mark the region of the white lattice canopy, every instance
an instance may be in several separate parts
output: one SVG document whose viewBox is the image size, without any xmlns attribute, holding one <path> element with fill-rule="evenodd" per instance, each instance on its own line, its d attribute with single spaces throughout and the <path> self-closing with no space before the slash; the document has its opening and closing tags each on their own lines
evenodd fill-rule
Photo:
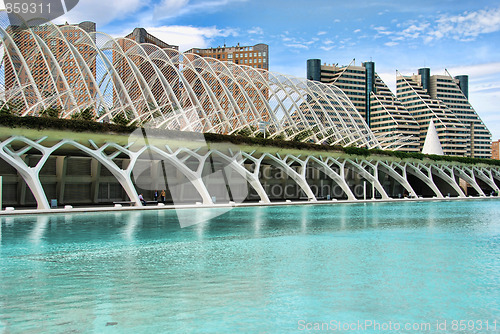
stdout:
<svg viewBox="0 0 500 334">
<path fill-rule="evenodd" d="M 160 48 L 151 44 L 139 44 L 129 39 L 112 37 L 100 32 L 87 32 L 77 25 L 59 26 L 48 24 L 24 30 L 10 24 L 6 12 L 0 13 L 1 54 L 0 81 L 0 97 L 4 107 L 16 114 L 37 116 L 49 109 L 59 111 L 59 117 L 70 118 L 83 112 L 91 113 L 98 122 L 115 122 L 119 120 L 148 127 L 227 134 L 242 132 L 256 136 L 265 124 L 268 137 L 306 141 L 322 144 L 380 148 L 379 143 L 361 116 L 343 92 L 334 86 L 255 68 Z"/>
</svg>

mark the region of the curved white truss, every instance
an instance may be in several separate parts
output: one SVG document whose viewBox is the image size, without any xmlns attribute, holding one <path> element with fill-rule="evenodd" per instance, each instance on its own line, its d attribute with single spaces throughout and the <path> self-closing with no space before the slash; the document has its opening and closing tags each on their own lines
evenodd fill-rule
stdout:
<svg viewBox="0 0 500 334">
<path fill-rule="evenodd" d="M 382 148 L 379 142 L 346 95 L 337 87 L 291 76 L 190 54 L 184 54 L 171 49 L 162 49 L 152 44 L 139 44 L 132 40 L 112 37 L 103 33 L 88 33 L 77 26 L 59 26 L 51 24 L 23 30 L 10 25 L 5 11 L 0 11 L 0 47 L 3 55 L 0 67 L 0 97 L 13 114 L 38 116 L 47 108 L 58 109 L 62 118 L 75 117 L 84 110 L 91 111 L 97 121 L 104 122 L 122 121 L 150 127 L 188 131 L 232 134 L 244 130 L 254 136 L 258 135 L 260 122 L 265 122 L 268 137 L 300 140 L 320 144 Z"/>
</svg>

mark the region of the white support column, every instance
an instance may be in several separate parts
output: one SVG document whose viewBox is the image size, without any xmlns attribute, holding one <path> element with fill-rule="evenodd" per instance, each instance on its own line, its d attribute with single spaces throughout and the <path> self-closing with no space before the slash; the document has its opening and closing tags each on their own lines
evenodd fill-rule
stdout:
<svg viewBox="0 0 500 334">
<path fill-rule="evenodd" d="M 430 170 L 435 170 L 437 173 L 439 177 L 440 177 L 446 182 L 458 193 L 458 197 L 463 198 L 467 197 L 466 196 L 462 189 L 460 187 L 456 182 L 456 181 L 453 176 L 453 170 L 445 166 L 441 166 L 446 169 L 450 172 L 452 176 L 449 175 L 437 165 L 431 165 Z"/>
<path fill-rule="evenodd" d="M 392 177 L 397 181 L 405 188 L 409 195 L 413 197 L 417 197 L 416 193 L 407 180 L 406 174 L 406 170 L 405 168 L 401 168 L 403 172 L 403 176 L 402 176 L 398 173 L 390 166 L 386 163 L 382 161 L 378 161 L 375 166 L 381 167 L 386 173 Z"/>
<path fill-rule="evenodd" d="M 469 169 L 466 167 L 461 167 L 464 169 L 458 168 L 460 167 L 454 165 L 453 170 L 457 172 L 460 178 L 461 178 L 471 185 L 478 193 L 481 197 L 484 197 L 485 195 L 482 189 L 480 188 L 475 179 L 473 171 Z"/>
<path fill-rule="evenodd" d="M 328 164 L 313 156 L 309 156 L 306 160 L 306 164 L 311 163 L 316 164 L 318 169 L 322 171 L 329 177 L 338 184 L 348 197 L 348 200 L 357 200 L 343 177 L 334 171 Z"/>
<path fill-rule="evenodd" d="M 432 178 L 432 173 L 431 173 L 429 168 L 420 164 L 418 164 L 419 166 L 427 171 L 427 175 L 424 174 L 420 169 L 409 162 L 405 163 L 405 167 L 409 167 L 409 168 L 412 172 L 412 174 L 419 178 L 422 181 L 431 188 L 431 189 L 435 194 L 437 198 L 444 198 L 444 197 L 438 188 L 435 184 Z"/>
<path fill-rule="evenodd" d="M 150 149 L 156 153 L 163 157 L 176 167 L 190 182 L 195 188 L 201 197 L 204 204 L 213 204 L 213 203 L 207 188 L 202 179 L 202 173 L 203 169 L 202 162 L 203 157 L 198 154 L 187 149 L 180 149 L 175 152 L 176 153 L 170 154 L 154 146 L 151 146 Z M 184 162 L 186 159 L 181 160 L 177 156 L 180 152 L 184 152 L 191 156 L 195 158 L 199 161 L 199 165 L 197 171 L 193 171 L 186 166 Z"/>
<path fill-rule="evenodd" d="M 50 155 L 50 150 L 22 136 L 14 136 L 0 143 L 0 156 L 8 163 L 18 171 L 32 192 L 36 200 L 38 209 L 51 209 L 40 181 L 39 176 L 39 172 Z M 21 157 L 24 153 L 30 150 L 31 148 L 35 148 L 43 155 L 35 167 L 28 167 Z M 26 144 L 26 147 L 16 152 L 10 150 L 9 145 L 16 140 Z"/>
<path fill-rule="evenodd" d="M 132 161 L 131 162 L 126 171 L 116 165 L 112 159 L 120 153 L 128 154 L 132 160 L 132 156 L 129 155 L 130 151 L 115 144 L 108 143 L 95 150 L 89 148 L 74 141 L 66 141 L 67 144 L 74 146 L 98 161 L 108 169 L 122 186 L 130 200 L 137 206 L 141 206 L 142 204 L 139 199 L 137 193 L 130 177 Z M 106 155 L 105 150 L 109 147 L 116 148 L 118 152 L 110 156 Z"/>
<path fill-rule="evenodd" d="M 317 201 L 316 197 L 307 183 L 304 177 L 295 171 L 284 161 L 268 153 L 264 153 L 263 156 L 269 157 L 273 161 L 277 167 L 281 167 L 289 177 L 293 179 L 306 194 L 309 200 L 314 202 Z M 292 157 L 295 159 L 299 160 L 298 158 Z"/>
<path fill-rule="evenodd" d="M 500 193 L 500 189 L 498 187 L 495 183 L 492 176 L 491 171 L 481 168 L 476 167 L 474 166 L 472 171 L 476 171 L 475 175 L 480 179 L 490 186 L 492 189 Z"/>
<path fill-rule="evenodd" d="M 388 199 L 390 198 L 387 194 L 383 188 L 383 187 L 379 181 L 377 176 L 378 176 L 375 166 L 367 161 L 365 161 L 361 162 L 371 167 L 374 171 L 375 176 L 370 173 L 361 165 L 355 162 L 351 159 L 346 159 L 346 161 L 350 163 L 353 167 L 357 169 L 360 175 L 369 181 L 376 190 L 381 194 L 383 200 L 384 199 Z M 371 195 L 374 197 L 374 194 Z"/>
<path fill-rule="evenodd" d="M 230 157 L 224 154 L 217 150 L 211 150 L 212 154 L 216 154 L 217 155 L 229 163 L 228 167 L 229 166 L 247 180 L 247 181 L 255 190 L 260 197 L 262 202 L 266 203 L 270 203 L 269 197 L 265 191 L 257 176 L 249 171 L 243 166 L 244 160 L 238 161 L 236 156 Z"/>
</svg>

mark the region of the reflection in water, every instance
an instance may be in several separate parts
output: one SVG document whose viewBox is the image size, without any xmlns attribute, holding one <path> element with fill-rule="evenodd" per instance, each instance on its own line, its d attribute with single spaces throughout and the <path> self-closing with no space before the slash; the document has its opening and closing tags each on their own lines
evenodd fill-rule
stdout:
<svg viewBox="0 0 500 334">
<path fill-rule="evenodd" d="M 33 229 L 29 235 L 28 238 L 33 244 L 39 244 L 44 235 L 45 231 L 46 230 L 50 220 L 50 216 L 45 215 L 41 215 L 36 217 L 36 222 L 33 227 Z"/>
<path fill-rule="evenodd" d="M 126 220 L 127 222 L 123 229 L 123 230 L 122 234 L 124 239 L 129 241 L 133 241 L 137 226 L 141 224 L 142 218 L 141 213 L 139 212 L 132 212 L 127 216 Z"/>
<path fill-rule="evenodd" d="M 262 207 L 258 207 L 257 209 L 256 207 L 253 225 L 254 227 L 255 237 L 260 237 L 260 231 L 264 223 L 264 219 L 265 215 L 264 211 Z"/>
</svg>

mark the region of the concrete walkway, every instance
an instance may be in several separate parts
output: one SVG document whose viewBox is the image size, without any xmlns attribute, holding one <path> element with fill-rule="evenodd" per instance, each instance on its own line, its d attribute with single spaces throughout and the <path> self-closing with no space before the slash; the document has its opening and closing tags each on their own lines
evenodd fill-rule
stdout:
<svg viewBox="0 0 500 334">
<path fill-rule="evenodd" d="M 406 202 L 435 201 L 442 201 L 490 199 L 491 200 L 500 199 L 500 197 L 493 197 L 468 197 L 464 198 L 456 197 L 449 197 L 441 199 L 435 198 L 417 198 L 387 199 L 348 200 L 320 200 L 312 202 L 304 201 L 293 201 L 262 203 L 233 203 L 235 202 L 208 205 L 200 204 L 170 205 L 130 206 L 114 206 L 65 208 L 45 209 L 34 209 L 4 210 L 0 211 L 0 217 L 4 216 L 25 215 L 58 214 L 98 212 L 118 212 L 144 210 L 167 210 L 190 209 L 204 209 L 217 208 L 240 207 L 273 206 L 304 205 L 325 205 L 348 204 L 370 203 L 397 202 L 401 203 Z"/>
</svg>

